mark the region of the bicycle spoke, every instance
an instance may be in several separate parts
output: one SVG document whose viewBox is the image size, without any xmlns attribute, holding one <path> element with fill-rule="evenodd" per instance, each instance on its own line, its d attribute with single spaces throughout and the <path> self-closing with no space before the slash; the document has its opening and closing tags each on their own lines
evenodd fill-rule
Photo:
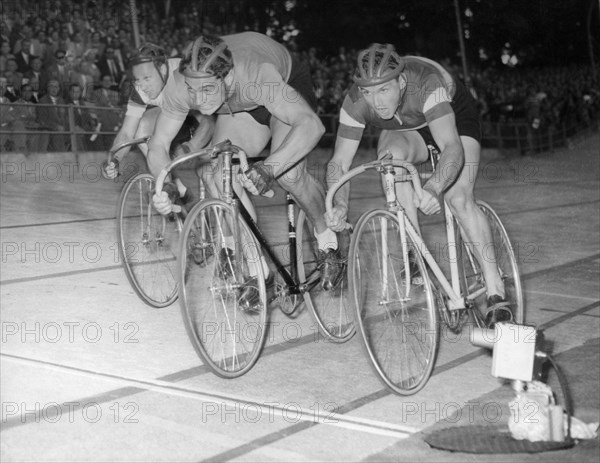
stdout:
<svg viewBox="0 0 600 463">
<path fill-rule="evenodd" d="M 240 261 L 242 265 L 238 269 L 237 258 L 226 245 L 234 239 L 230 234 L 233 217 L 232 210 L 227 204 L 219 200 L 209 200 L 198 205 L 189 213 L 185 223 L 181 245 L 181 253 L 186 255 L 186 262 L 179 267 L 185 281 L 181 291 L 182 313 L 189 336 L 195 349 L 206 365 L 217 375 L 230 378 L 242 375 L 249 371 L 259 357 L 266 335 L 266 292 L 261 268 L 248 260 L 255 257 L 249 255 L 251 246 L 239 246 L 243 253 Z M 259 307 L 252 307 L 252 311 L 244 312 L 239 299 L 245 280 L 258 271 L 256 278 L 259 283 L 257 288 L 261 299 Z M 191 251 L 197 243 L 198 236 L 203 236 L 201 246 L 212 251 L 203 253 L 204 260 L 197 263 Z M 239 229 L 241 242 L 251 243 L 251 235 L 246 225 L 241 220 Z"/>
<path fill-rule="evenodd" d="M 419 255 L 412 257 L 415 274 L 406 275 L 398 220 L 393 214 L 383 211 L 375 211 L 363 215 L 359 221 L 352 243 L 349 261 L 349 279 L 351 286 L 352 302 L 356 311 L 358 325 L 366 352 L 377 375 L 393 391 L 400 394 L 412 394 L 424 386 L 431 373 L 437 351 L 437 338 L 436 313 L 428 278 Z M 424 282 L 416 285 L 411 282 L 417 275 Z M 413 244 L 407 236 L 409 249 L 414 254 Z"/>
<path fill-rule="evenodd" d="M 303 294 L 305 303 L 311 312 L 320 332 L 333 342 L 347 342 L 355 333 L 353 314 L 348 299 L 347 269 L 344 269 L 344 274 L 337 286 L 329 290 L 324 290 L 320 283 L 320 272 L 318 266 L 317 251 L 318 247 L 310 225 L 306 218 L 305 214 L 300 212 L 296 225 L 297 241 L 298 277 L 300 282 L 306 285 L 306 289 Z"/>
<path fill-rule="evenodd" d="M 127 276 L 133 288 L 143 301 L 154 307 L 164 307 L 171 304 L 177 297 L 177 280 L 175 276 L 176 244 L 179 238 L 178 216 L 172 221 L 167 221 L 152 208 L 151 195 L 154 185 L 154 179 L 148 174 L 139 174 L 127 183 L 122 191 L 117 212 L 119 251 Z"/>
</svg>

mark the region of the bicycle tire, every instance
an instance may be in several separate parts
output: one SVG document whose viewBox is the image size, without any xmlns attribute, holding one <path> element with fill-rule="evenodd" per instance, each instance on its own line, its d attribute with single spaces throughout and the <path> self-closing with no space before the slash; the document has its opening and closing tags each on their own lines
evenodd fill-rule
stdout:
<svg viewBox="0 0 600 463">
<path fill-rule="evenodd" d="M 497 263 L 499 272 L 505 287 L 505 296 L 513 312 L 514 321 L 520 324 L 525 323 L 525 313 L 522 286 L 516 257 L 508 234 L 500 219 L 491 206 L 483 201 L 477 200 L 477 204 L 488 220 L 492 232 L 493 246 L 482 249 L 484 258 L 495 259 Z M 459 273 L 464 294 L 474 293 L 476 290 L 485 288 L 485 280 L 479 264 L 472 250 L 465 242 L 461 233 L 457 233 L 457 248 L 459 252 Z M 481 295 L 472 301 L 474 322 L 480 327 L 484 328 L 487 305 L 487 297 L 484 290 Z M 461 229 L 455 219 L 456 230 Z"/>
<path fill-rule="evenodd" d="M 308 220 L 303 210 L 298 215 L 296 230 L 298 278 L 300 283 L 306 285 L 306 289 L 303 294 L 305 304 L 311 313 L 316 323 L 316 327 L 325 338 L 336 343 L 345 343 L 355 335 L 355 329 L 354 318 L 348 298 L 348 289 L 347 274 L 343 275 L 338 284 L 332 290 L 325 290 L 321 287 L 317 256 L 318 246 L 312 228 L 312 224 Z"/>
<path fill-rule="evenodd" d="M 187 334 L 195 350 L 206 366 L 215 374 L 224 378 L 238 377 L 248 372 L 258 360 L 266 338 L 267 297 L 260 250 L 246 223 L 237 214 L 239 236 L 234 236 L 234 214 L 231 206 L 219 199 L 210 199 L 198 203 L 189 213 L 184 224 L 179 251 L 180 308 Z M 252 285 L 257 289 L 260 300 L 253 311 L 244 311 L 240 304 L 239 294 L 252 276 L 256 277 Z M 230 244 L 239 239 L 241 255 L 237 260 L 231 251 L 226 251 L 225 236 L 231 236 Z M 202 262 L 198 258 L 197 247 L 205 250 Z M 236 270 L 241 264 L 241 271 Z"/>
<path fill-rule="evenodd" d="M 148 305 L 155 308 L 162 308 L 170 305 L 178 298 L 176 255 L 180 231 L 182 227 L 181 220 L 177 214 L 168 217 L 162 216 L 152 207 L 152 196 L 156 182 L 151 174 L 141 173 L 128 180 L 120 194 L 117 210 L 117 234 L 119 255 L 129 281 L 136 294 Z"/>
<path fill-rule="evenodd" d="M 408 252 L 412 263 L 409 279 L 406 275 L 398 217 L 393 213 L 383 210 L 374 210 L 363 214 L 357 224 L 350 244 L 349 265 L 349 287 L 357 325 L 363 347 L 373 370 L 382 383 L 395 393 L 401 395 L 412 395 L 424 387 L 432 373 L 437 355 L 439 339 L 438 315 L 432 290 L 431 282 L 422 257 L 416 245 L 407 233 Z M 410 286 L 408 294 L 406 284 L 408 279 Z"/>
</svg>

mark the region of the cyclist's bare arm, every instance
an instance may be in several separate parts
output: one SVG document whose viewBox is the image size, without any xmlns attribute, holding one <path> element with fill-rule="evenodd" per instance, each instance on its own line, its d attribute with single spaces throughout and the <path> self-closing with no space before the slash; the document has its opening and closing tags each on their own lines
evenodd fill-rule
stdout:
<svg viewBox="0 0 600 463">
<path fill-rule="evenodd" d="M 156 126 L 149 143 L 148 162 L 148 166 L 152 175 L 157 178 L 162 168 L 170 162 L 169 154 L 169 150 L 171 143 L 177 134 L 183 124 L 184 120 L 178 120 L 165 116 L 164 112 L 161 112 L 157 119 Z"/>
<path fill-rule="evenodd" d="M 208 145 L 211 140 L 214 131 L 215 123 L 215 118 L 212 116 L 201 115 L 200 113 L 194 115 L 199 124 L 192 137 L 189 142 L 189 146 L 192 151 L 197 151 L 203 148 Z"/>
<path fill-rule="evenodd" d="M 359 147 L 360 141 L 346 138 L 338 136 L 335 143 L 334 154 L 328 165 L 326 176 L 326 181 L 328 189 L 336 184 L 342 176 L 349 171 L 353 160 Z M 332 212 L 325 217 L 328 227 L 335 231 L 342 231 L 347 216 L 350 188 L 349 182 L 342 186 L 338 191 L 334 199 L 334 206 Z"/>
<path fill-rule="evenodd" d="M 140 123 L 141 117 L 130 115 L 126 115 L 122 125 L 113 142 L 112 148 L 129 141 L 134 139 Z M 116 155 L 119 160 L 123 159 L 129 151 L 130 151 L 131 147 L 123 147 Z"/>
<path fill-rule="evenodd" d="M 184 120 L 178 120 L 168 117 L 161 111 L 157 119 L 156 125 L 152 136 L 149 142 L 149 149 L 147 161 L 150 172 L 156 179 L 164 166 L 170 162 L 169 149 L 172 142 L 183 124 Z M 169 214 L 172 210 L 172 203 L 168 193 L 175 193 L 172 191 L 168 191 L 164 187 L 160 194 L 153 194 L 153 207 L 161 214 Z M 173 178 L 169 175 L 166 179 L 167 182 L 171 182 Z"/>
<path fill-rule="evenodd" d="M 438 165 L 436 169 L 437 174 L 432 176 L 425 184 L 423 188 L 423 197 L 418 199 L 418 206 L 424 214 L 431 214 L 439 212 L 441 208 L 440 195 L 448 189 L 456 180 L 464 164 L 464 151 L 456 126 L 454 113 L 443 116 L 429 123 L 429 127 L 433 137 L 441 152 Z"/>
<path fill-rule="evenodd" d="M 280 174 L 282 169 L 290 168 L 294 164 L 303 159 L 316 145 L 324 133 L 325 129 L 319 118 L 304 99 L 300 97 L 295 101 L 287 101 L 283 100 L 278 103 L 276 107 L 270 110 L 272 115 L 286 124 L 291 126 L 291 129 L 280 146 L 276 148 L 265 162 L 265 165 L 273 165 L 273 175 L 276 177 Z M 292 88 L 287 86 L 282 93 L 289 95 L 295 95 L 298 93 Z"/>
<path fill-rule="evenodd" d="M 342 176 L 348 172 L 360 144 L 360 140 L 355 140 L 337 136 L 333 156 L 328 165 L 326 180 L 328 189 L 336 184 Z M 349 182 L 338 191 L 334 200 L 334 206 L 339 206 L 347 209 L 348 205 L 349 191 Z"/>
</svg>

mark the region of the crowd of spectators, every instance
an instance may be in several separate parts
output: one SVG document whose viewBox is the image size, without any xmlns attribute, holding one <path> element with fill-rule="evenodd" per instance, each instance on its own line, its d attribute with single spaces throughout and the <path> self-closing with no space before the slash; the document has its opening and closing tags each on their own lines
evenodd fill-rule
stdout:
<svg viewBox="0 0 600 463">
<path fill-rule="evenodd" d="M 538 69 L 521 69 L 517 68 L 474 70 L 470 71 L 470 82 L 473 95 L 477 100 L 482 120 L 493 122 L 508 122 L 527 121 L 536 118 L 540 126 L 557 127 L 561 124 L 572 126 L 576 124 L 588 125 L 590 121 L 600 115 L 600 84 L 594 84 L 592 68 L 588 65 L 572 65 L 562 67 Z M 315 90 L 319 103 L 319 112 L 323 114 L 334 114 L 338 112 L 346 91 L 351 85 L 357 51 L 340 47 L 338 53 L 332 56 L 320 57 L 314 48 L 299 54 L 300 58 L 308 62 L 311 68 Z M 462 70 L 459 66 L 453 65 L 447 60 L 440 60 L 441 64 L 454 75 L 464 80 Z M 600 82 L 600 68 L 597 73 Z"/>
<path fill-rule="evenodd" d="M 113 109 L 123 107 L 129 94 L 128 61 L 135 52 L 132 17 L 128 2 L 113 0 L 65 1 L 10 0 L 4 2 L 0 25 L 0 87 L 2 130 L 14 130 L 15 137 L 0 136 L 0 149 L 58 150 L 67 148 L 70 138 L 67 134 L 24 136 L 25 130 L 66 132 L 70 126 L 66 104 L 75 107 L 74 122 L 79 147 L 85 149 L 107 149 L 112 141 L 111 136 L 89 137 L 90 131 L 114 131 L 119 126 L 119 114 Z M 546 127 L 587 123 L 600 114 L 600 92 L 594 84 L 591 66 L 579 65 L 548 69 L 499 69 L 471 70 L 472 91 L 478 102 L 482 119 L 493 122 L 506 122 L 524 120 Z M 158 11 L 156 3 L 137 1 L 140 42 L 153 42 L 164 46 L 170 56 L 178 56 L 187 43 L 203 31 L 219 34 L 233 33 L 237 27 L 235 23 L 217 27 L 206 18 L 201 21 L 196 2 L 191 2 L 186 10 L 167 16 Z M 316 49 L 300 50 L 290 41 L 289 48 L 297 57 L 310 65 L 320 115 L 336 114 L 350 85 L 357 51 L 340 47 L 337 53 L 327 55 Z M 442 65 L 459 76 L 462 69 L 444 60 Z M 32 106 L 41 103 L 51 104 L 56 107 Z"/>
</svg>

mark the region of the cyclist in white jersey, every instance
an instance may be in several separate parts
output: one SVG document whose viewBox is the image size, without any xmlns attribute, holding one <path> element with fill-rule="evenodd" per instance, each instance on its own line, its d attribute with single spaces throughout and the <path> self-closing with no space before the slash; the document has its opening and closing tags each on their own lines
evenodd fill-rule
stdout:
<svg viewBox="0 0 600 463">
<path fill-rule="evenodd" d="M 132 139 L 150 136 L 154 131 L 157 120 L 162 108 L 166 91 L 170 88 L 167 84 L 171 82 L 180 62 L 180 58 L 167 59 L 164 49 L 151 43 L 147 43 L 139 49 L 138 53 L 133 59 L 130 65 L 134 80 L 123 123 L 113 142 L 113 148 Z M 214 126 L 214 121 L 212 117 L 203 115 L 198 111 L 191 111 L 191 115 L 197 120 L 199 125 L 191 139 L 178 146 L 175 151 L 174 156 L 203 148 L 210 140 Z M 115 178 L 118 174 L 118 162 L 129 152 L 130 148 L 126 147 L 116 153 L 116 163 L 109 163 L 105 168 L 104 173 L 107 178 Z M 179 179 L 174 179 L 178 191 L 181 197 L 186 197 L 187 189 Z M 160 171 L 161 166 L 157 166 L 148 159 L 150 171 L 156 176 Z M 143 154 L 148 158 L 148 146 L 140 143 L 139 147 Z"/>
</svg>

